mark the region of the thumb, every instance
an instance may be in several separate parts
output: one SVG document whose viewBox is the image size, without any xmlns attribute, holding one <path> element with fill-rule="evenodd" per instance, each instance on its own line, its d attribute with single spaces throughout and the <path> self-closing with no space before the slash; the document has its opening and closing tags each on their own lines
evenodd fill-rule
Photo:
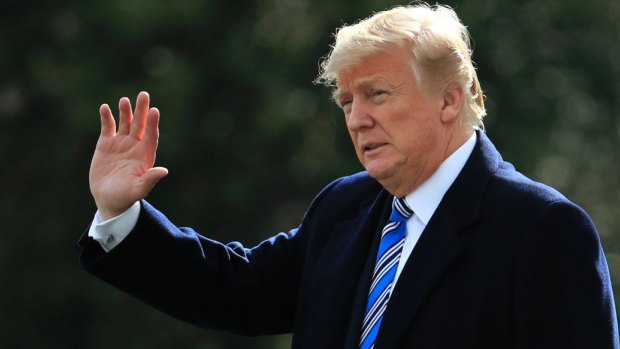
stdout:
<svg viewBox="0 0 620 349">
<path fill-rule="evenodd" d="M 160 180 L 168 174 L 168 170 L 163 167 L 154 167 L 147 170 L 142 176 L 142 186 L 146 194 L 150 191 L 157 183 Z"/>
</svg>

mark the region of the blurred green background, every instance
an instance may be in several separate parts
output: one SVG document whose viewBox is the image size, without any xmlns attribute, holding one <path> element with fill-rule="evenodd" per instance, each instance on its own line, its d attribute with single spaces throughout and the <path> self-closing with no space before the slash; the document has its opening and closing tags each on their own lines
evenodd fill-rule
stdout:
<svg viewBox="0 0 620 349">
<path fill-rule="evenodd" d="M 0 12 L 0 348 L 289 348 L 289 336 L 249 338 L 199 329 L 163 315 L 83 272 L 78 265 L 76 241 L 96 212 L 88 190 L 88 167 L 99 129 L 98 106 L 105 101 L 115 106 L 120 96 L 135 97 L 140 90 L 150 91 L 153 104 L 162 111 L 159 163 L 171 171 L 148 198 L 179 225 L 189 225 L 222 241 L 239 240 L 250 246 L 277 232 L 295 227 L 315 193 L 334 178 L 360 170 L 347 136 L 340 111 L 329 101 L 329 90 L 311 83 L 317 73 L 319 59 L 328 52 L 335 28 L 399 3 L 387 0 L 319 0 L 39 1 L 2 0 Z M 613 0 L 576 1 L 464 0 L 445 2 L 455 8 L 472 34 L 480 80 L 487 96 L 487 131 L 505 157 L 528 175 L 558 188 L 590 213 L 599 229 L 612 273 L 618 304 L 620 289 L 620 2 Z"/>
</svg>

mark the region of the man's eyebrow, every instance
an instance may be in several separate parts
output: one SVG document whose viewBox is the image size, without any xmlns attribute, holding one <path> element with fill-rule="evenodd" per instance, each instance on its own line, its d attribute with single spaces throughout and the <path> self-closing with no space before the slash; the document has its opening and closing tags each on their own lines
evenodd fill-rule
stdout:
<svg viewBox="0 0 620 349">
<path fill-rule="evenodd" d="M 381 81 L 387 82 L 388 81 L 384 78 L 373 76 L 369 76 L 371 77 L 361 78 L 359 79 L 354 83 L 356 87 L 361 88 L 366 88 Z"/>
<path fill-rule="evenodd" d="M 365 89 L 380 81 L 388 81 L 385 79 L 374 76 L 370 77 L 360 78 L 353 83 L 356 88 L 360 88 Z M 337 88 L 332 91 L 332 98 L 335 102 L 339 102 L 342 98 L 350 93 L 349 91 L 340 89 L 341 88 Z"/>
</svg>

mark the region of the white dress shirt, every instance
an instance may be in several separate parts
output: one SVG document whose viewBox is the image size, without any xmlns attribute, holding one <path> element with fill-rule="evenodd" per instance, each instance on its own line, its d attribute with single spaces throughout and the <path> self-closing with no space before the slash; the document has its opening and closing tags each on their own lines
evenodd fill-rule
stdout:
<svg viewBox="0 0 620 349">
<path fill-rule="evenodd" d="M 89 229 L 88 236 L 98 241 L 103 249 L 108 252 L 119 244 L 133 229 L 137 222 L 140 212 L 140 202 L 138 201 L 132 205 L 129 209 L 120 215 L 104 221 L 98 210 L 96 213 L 94 219 Z"/>
<path fill-rule="evenodd" d="M 435 173 L 424 182 L 415 190 L 404 198 L 415 213 L 407 222 L 407 234 L 395 278 L 396 282 L 404 266 L 426 226 L 440 203 L 443 197 L 461 171 L 474 148 L 476 141 L 476 132 L 467 141 L 442 163 Z M 120 215 L 104 221 L 98 210 L 88 232 L 88 236 L 99 242 L 103 249 L 108 252 L 120 243 L 131 231 L 136 225 L 140 212 L 140 203 L 136 202 L 126 211 Z"/>
<path fill-rule="evenodd" d="M 407 232 L 397 271 L 395 275 L 395 284 L 401 273 L 403 268 L 424 230 L 440 203 L 443 197 L 463 168 L 474 148 L 477 137 L 475 131 L 472 136 L 460 147 L 443 162 L 431 177 L 430 177 L 416 189 L 404 198 L 414 213 L 407 221 Z"/>
</svg>

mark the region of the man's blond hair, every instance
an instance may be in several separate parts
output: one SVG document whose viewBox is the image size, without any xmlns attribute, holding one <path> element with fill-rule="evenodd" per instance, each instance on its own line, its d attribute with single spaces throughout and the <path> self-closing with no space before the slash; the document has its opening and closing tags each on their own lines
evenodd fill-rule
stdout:
<svg viewBox="0 0 620 349">
<path fill-rule="evenodd" d="M 330 53 L 321 63 L 319 76 L 316 82 L 334 87 L 339 73 L 361 62 L 365 56 L 375 53 L 394 45 L 411 49 L 412 57 L 412 69 L 418 86 L 423 92 L 431 94 L 443 92 L 450 84 L 458 83 L 464 91 L 464 103 L 460 116 L 461 120 L 475 127 L 483 127 L 482 120 L 486 114 L 483 95 L 471 57 L 472 52 L 468 30 L 462 23 L 452 8 L 442 5 L 431 6 L 425 3 L 419 3 L 414 5 L 397 7 L 377 13 L 353 25 L 346 25 L 338 29 L 335 35 L 336 39 Z"/>
</svg>

